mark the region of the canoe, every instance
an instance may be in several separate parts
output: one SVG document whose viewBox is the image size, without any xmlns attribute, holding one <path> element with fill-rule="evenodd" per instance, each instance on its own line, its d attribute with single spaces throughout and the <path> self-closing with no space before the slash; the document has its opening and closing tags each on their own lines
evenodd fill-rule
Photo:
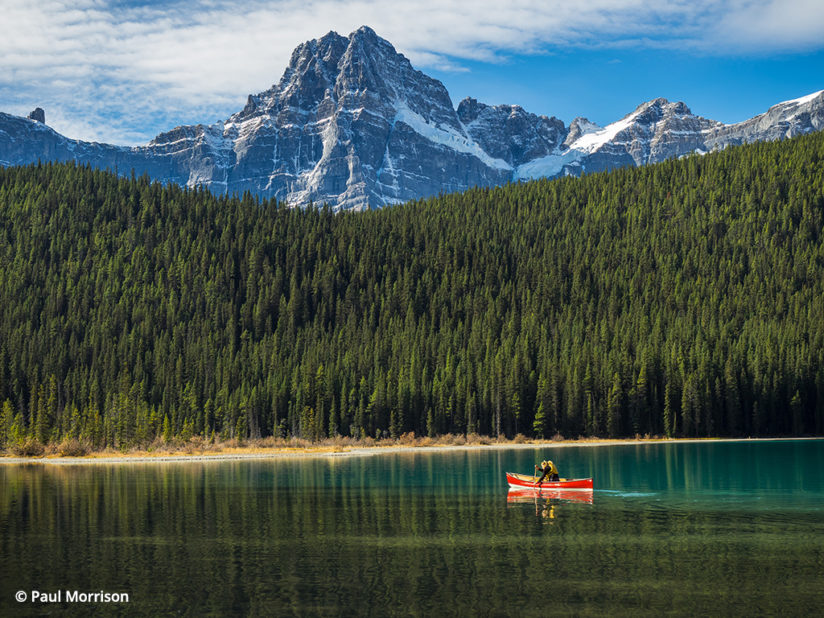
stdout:
<svg viewBox="0 0 824 618">
<path fill-rule="evenodd" d="M 507 497 L 507 502 L 510 504 L 525 503 L 534 504 L 536 500 L 554 500 L 564 502 L 568 502 L 593 504 L 593 492 L 589 490 L 571 489 L 573 490 L 560 489 L 510 488 Z"/>
<path fill-rule="evenodd" d="M 545 481 L 538 487 L 537 482 L 540 477 L 536 476 L 506 472 L 506 476 L 509 487 L 516 488 L 546 489 L 587 490 L 593 490 L 593 482 L 592 478 L 580 479 L 561 479 L 558 481 Z"/>
</svg>

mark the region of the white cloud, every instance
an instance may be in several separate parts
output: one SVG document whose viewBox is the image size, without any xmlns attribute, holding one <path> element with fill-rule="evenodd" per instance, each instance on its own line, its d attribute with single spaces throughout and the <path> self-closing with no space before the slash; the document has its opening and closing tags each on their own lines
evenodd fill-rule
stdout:
<svg viewBox="0 0 824 618">
<path fill-rule="evenodd" d="M 506 4 L 496 0 L 421 0 L 414 2 L 319 0 L 199 0 L 160 3 L 149 0 L 0 0 L 5 30 L 0 38 L 0 110 L 24 114 L 36 105 L 46 107 L 48 123 L 70 136 L 133 143 L 148 140 L 166 121 L 211 122 L 241 107 L 247 94 L 262 91 L 278 80 L 295 45 L 334 30 L 345 35 L 366 23 L 391 42 L 420 69 L 463 70 L 462 61 L 502 62 L 511 55 L 540 53 L 571 47 L 611 47 L 686 48 L 705 53 L 757 54 L 820 48 L 824 39 L 824 3 L 817 0 L 591 0 L 587 2 L 516 0 Z"/>
<path fill-rule="evenodd" d="M 705 44 L 716 42 L 725 50 L 736 49 L 752 52 L 769 53 L 775 51 L 819 49 L 824 45 L 824 4 L 819 0 L 765 0 L 754 2 L 743 0 L 735 0 L 712 29 Z"/>
</svg>

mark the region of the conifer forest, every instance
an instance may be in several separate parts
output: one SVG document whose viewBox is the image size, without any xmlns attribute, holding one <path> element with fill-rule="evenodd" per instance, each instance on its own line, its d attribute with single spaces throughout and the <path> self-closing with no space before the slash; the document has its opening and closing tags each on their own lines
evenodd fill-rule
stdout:
<svg viewBox="0 0 824 618">
<path fill-rule="evenodd" d="M 584 176 L 475 189 L 366 212 L 337 214 L 323 207 L 296 209 L 247 195 L 227 197 L 64 163 L 0 169 L 0 448 L 31 439 L 45 445 L 72 437 L 99 448 L 141 447 L 160 439 L 248 439 L 270 436 L 304 438 L 463 434 L 539 437 L 714 436 L 798 436 L 824 433 L 824 133 L 779 142 L 759 143 L 652 165 Z"/>
</svg>

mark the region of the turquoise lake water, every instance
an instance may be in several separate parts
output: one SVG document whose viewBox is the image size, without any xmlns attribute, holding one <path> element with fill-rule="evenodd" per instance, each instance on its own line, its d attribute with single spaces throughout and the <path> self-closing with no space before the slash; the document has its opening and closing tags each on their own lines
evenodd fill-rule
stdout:
<svg viewBox="0 0 824 618">
<path fill-rule="evenodd" d="M 181 615 L 228 614 L 279 615 L 662 615 L 820 615 L 824 602 L 824 440 L 691 443 L 399 453 L 364 456 L 193 463 L 71 466 L 0 465 L 0 615 L 66 614 Z M 582 500 L 509 496 L 504 472 L 531 472 L 536 461 L 553 458 L 563 477 L 594 477 L 595 491 Z M 66 603 L 66 591 L 129 593 L 129 603 Z M 63 590 L 60 603 L 31 603 L 32 592 L 51 593 Z M 28 600 L 14 600 L 21 590 Z"/>
</svg>

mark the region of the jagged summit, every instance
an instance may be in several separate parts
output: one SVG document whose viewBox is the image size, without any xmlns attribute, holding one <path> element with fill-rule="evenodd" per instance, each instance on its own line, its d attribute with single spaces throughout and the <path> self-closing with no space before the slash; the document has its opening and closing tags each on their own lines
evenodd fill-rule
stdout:
<svg viewBox="0 0 824 618">
<path fill-rule="evenodd" d="M 567 136 L 562 146 L 563 150 L 567 148 L 584 134 L 591 133 L 602 130 L 603 128 L 583 117 L 576 117 L 570 124 Z"/>
<path fill-rule="evenodd" d="M 180 126 L 160 134 L 146 146 L 130 148 L 69 140 L 42 123 L 0 113 L 0 165 L 13 165 L 45 160 L 72 160 L 126 172 L 146 173 L 158 180 L 191 186 L 202 185 L 217 193 L 250 193 L 285 200 L 292 204 L 327 203 L 338 210 L 375 207 L 440 193 L 501 184 L 519 179 L 584 173 L 647 163 L 750 141 L 782 138 L 824 128 L 824 91 L 774 105 L 767 112 L 741 123 L 727 125 L 694 115 L 684 103 L 658 98 L 644 103 L 618 121 L 601 127 L 579 116 L 567 126 L 557 118 L 533 114 L 516 105 L 490 105 L 468 97 L 455 108 L 444 84 L 415 69 L 406 57 L 366 25 L 344 37 L 334 31 L 296 46 L 280 79 L 268 89 L 248 97 L 246 105 L 227 120 L 209 125 Z"/>
<path fill-rule="evenodd" d="M 691 110 L 682 102 L 671 102 L 664 98 L 657 98 L 641 104 L 630 114 L 626 118 L 632 116 L 637 122 L 648 124 L 659 121 L 665 117 L 678 115 L 683 116 L 692 114 Z"/>
<path fill-rule="evenodd" d="M 441 83 L 412 68 L 412 63 L 366 25 L 345 37 L 334 32 L 297 46 L 280 81 L 269 90 L 250 96 L 244 109 L 227 120 L 224 132 L 233 139 L 239 174 L 229 174 L 226 190 L 261 190 L 247 185 L 249 179 L 266 179 L 263 190 L 279 198 L 299 203 L 329 201 L 343 208 L 359 208 L 405 200 L 430 191 L 431 179 L 455 191 L 472 185 L 454 179 L 442 160 L 444 152 L 467 150 L 482 158 L 486 156 L 482 149 L 472 145 L 454 111 L 450 97 Z M 425 159 L 409 170 L 407 163 L 430 149 Z M 440 165 L 428 170 L 429 162 Z"/>
<path fill-rule="evenodd" d="M 43 124 L 45 124 L 45 112 L 41 107 L 36 107 L 33 111 L 28 114 L 27 118 Z"/>
<path fill-rule="evenodd" d="M 325 101 L 351 106 L 366 102 L 391 103 L 395 100 L 403 100 L 417 113 L 426 112 L 433 102 L 451 107 L 449 95 L 441 83 L 414 69 L 408 59 L 396 51 L 392 45 L 367 26 L 362 26 L 345 38 L 332 30 L 322 37 L 301 44 L 293 51 L 290 61 L 279 82 L 266 91 L 250 96 L 246 107 L 230 119 L 236 122 L 260 113 L 282 113 L 287 107 L 299 112 L 307 112 Z M 439 119 L 453 125 L 451 116 Z M 415 85 L 419 88 L 408 88 L 406 84 Z"/>
<path fill-rule="evenodd" d="M 490 106 L 479 102 L 475 99 L 467 97 L 459 103 L 456 115 L 470 136 L 491 156 L 504 161 L 514 168 L 532 159 L 544 156 L 555 150 L 563 141 L 567 133 L 563 122 L 554 117 L 550 118 L 529 113 L 517 105 L 500 105 Z"/>
</svg>

